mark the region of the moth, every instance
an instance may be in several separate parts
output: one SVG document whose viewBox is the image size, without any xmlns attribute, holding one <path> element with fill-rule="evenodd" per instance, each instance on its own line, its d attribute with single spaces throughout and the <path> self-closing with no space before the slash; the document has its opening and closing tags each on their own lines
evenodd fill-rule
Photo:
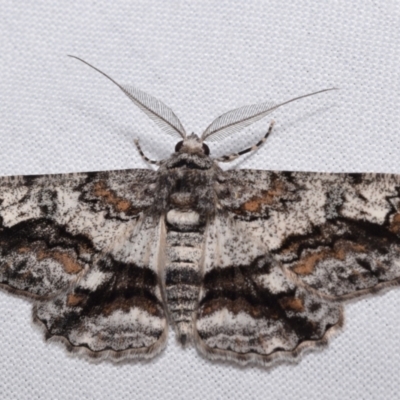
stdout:
<svg viewBox="0 0 400 400">
<path fill-rule="evenodd" d="M 265 103 L 247 106 L 225 113 L 212 122 L 200 137 L 194 134 L 187 135 L 177 116 L 162 102 L 133 87 L 122 85 L 89 64 L 113 82 L 164 131 L 180 139 L 171 157 L 162 161 L 148 160 L 136 142 L 139 152 L 147 162 L 158 165 L 158 170 L 138 169 L 52 175 L 1 177 L 0 182 L 0 280 L 2 288 L 33 299 L 33 317 L 44 329 L 47 338 L 61 339 L 69 350 L 93 357 L 117 360 L 128 358 L 151 358 L 166 346 L 168 323 L 173 325 L 178 341 L 183 345 L 191 343 L 204 355 L 212 359 L 228 359 L 244 364 L 252 362 L 268 365 L 280 360 L 294 360 L 306 350 L 327 344 L 329 337 L 343 325 L 343 302 L 400 283 L 400 176 L 387 174 L 287 172 L 244 169 L 223 171 L 217 163 L 230 161 L 259 147 L 272 131 L 273 122 L 265 136 L 257 145 L 232 155 L 212 159 L 206 143 L 233 135 L 288 102 L 276 105 Z"/>
</svg>

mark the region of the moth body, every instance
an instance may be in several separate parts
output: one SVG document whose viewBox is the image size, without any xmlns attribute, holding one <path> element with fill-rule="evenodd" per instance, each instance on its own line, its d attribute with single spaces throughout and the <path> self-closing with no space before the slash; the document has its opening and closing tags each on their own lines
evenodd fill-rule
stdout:
<svg viewBox="0 0 400 400">
<path fill-rule="evenodd" d="M 215 199 L 214 180 L 220 169 L 209 157 L 201 141 L 196 135 L 192 134 L 177 145 L 176 151 L 169 160 L 162 164 L 159 170 L 158 192 L 163 194 L 168 200 L 165 204 L 166 209 L 158 211 L 164 216 L 166 235 L 165 260 L 163 276 L 163 287 L 165 294 L 168 315 L 176 330 L 178 339 L 183 345 L 193 340 L 195 314 L 198 307 L 199 296 L 203 275 L 202 261 L 207 223 L 215 212 Z"/>
</svg>

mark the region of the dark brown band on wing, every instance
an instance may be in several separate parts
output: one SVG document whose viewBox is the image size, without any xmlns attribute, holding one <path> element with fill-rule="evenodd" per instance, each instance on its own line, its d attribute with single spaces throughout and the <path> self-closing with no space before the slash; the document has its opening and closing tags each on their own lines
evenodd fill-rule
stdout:
<svg viewBox="0 0 400 400">
<path fill-rule="evenodd" d="M 304 272 L 304 274 L 311 273 L 313 269 L 313 265 L 317 263 L 318 259 L 333 258 L 339 259 L 343 258 L 345 253 L 349 252 L 362 253 L 369 253 L 375 251 L 382 255 L 387 254 L 390 246 L 399 243 L 399 236 L 391 231 L 387 225 L 382 225 L 366 221 L 342 218 L 338 218 L 327 222 L 327 223 L 321 226 L 317 226 L 313 227 L 312 231 L 305 235 L 297 235 L 289 236 L 280 248 L 273 252 L 283 254 L 292 254 L 292 258 L 291 263 L 295 259 L 299 260 L 298 269 L 298 273 Z M 329 249 L 322 252 L 319 256 L 315 256 L 313 261 L 310 259 L 307 266 L 307 259 L 302 260 L 307 250 L 320 248 L 321 247 Z M 302 262 L 305 267 L 300 268 Z"/>
<path fill-rule="evenodd" d="M 120 311 L 124 313 L 128 313 L 134 308 L 138 308 L 152 316 L 160 318 L 164 318 L 164 312 L 162 304 L 155 294 L 156 287 L 158 284 L 156 273 L 148 268 L 143 267 L 139 267 L 131 263 L 125 263 L 117 261 L 110 256 L 108 256 L 98 262 L 97 266 L 100 271 L 106 273 L 108 278 L 103 281 L 95 288 L 86 288 L 83 286 L 77 285 L 73 291 L 67 295 L 65 300 L 67 308 L 64 313 L 60 318 L 49 322 L 43 321 L 47 328 L 50 336 L 54 334 L 68 337 L 68 331 L 74 330 L 82 324 L 82 318 L 89 319 L 101 316 L 107 317 L 115 311 Z M 154 330 L 154 336 L 163 334 L 159 330 Z M 151 330 L 149 330 L 149 335 L 152 335 Z"/>
<path fill-rule="evenodd" d="M 163 309 L 162 305 L 153 292 L 158 284 L 157 276 L 150 268 L 139 267 L 131 263 L 126 263 L 115 260 L 110 256 L 99 261 L 98 266 L 100 271 L 111 274 L 112 278 L 104 282 L 94 290 L 89 290 L 79 287 L 73 293 L 77 295 L 86 295 L 86 302 L 79 305 L 84 309 L 83 314 L 90 313 L 102 313 L 107 314 L 119 308 L 123 311 L 128 312 L 131 307 L 138 306 L 150 314 L 161 317 L 163 314 Z"/>
<path fill-rule="evenodd" d="M 355 297 L 366 293 L 370 290 L 378 290 L 391 282 L 398 285 L 400 281 L 400 269 L 397 264 L 400 257 L 400 238 L 393 226 L 396 226 L 396 219 L 387 217 L 383 225 L 363 220 L 356 220 L 345 218 L 338 218 L 327 221 L 324 225 L 313 227 L 312 231 L 305 235 L 294 235 L 287 238 L 282 247 L 274 252 L 281 257 L 293 272 L 309 286 L 327 295 L 346 300 L 346 296 Z"/>
<path fill-rule="evenodd" d="M 49 219 L 41 218 L 23 221 L 11 227 L 0 227 L 0 283 L 6 286 L 6 289 L 30 296 L 41 297 L 51 296 L 68 285 L 73 278 L 83 270 L 88 259 L 94 254 L 95 250 L 89 238 L 82 234 L 74 235 L 67 231 L 65 227 L 60 225 Z M 57 273 L 57 266 L 62 267 Z"/>
<path fill-rule="evenodd" d="M 53 220 L 44 218 L 32 219 L 21 222 L 11 227 L 3 227 L 0 220 L 0 248 L 3 255 L 13 250 L 20 249 L 28 249 L 34 243 L 42 243 L 47 249 L 58 248 L 73 249 L 79 255 L 82 251 L 89 252 L 93 251 L 93 246 L 91 240 L 86 236 L 82 234 L 72 234 L 68 232 L 65 226 L 58 224 Z"/>
<path fill-rule="evenodd" d="M 273 293 L 266 288 L 257 283 L 257 276 L 268 275 L 271 266 L 267 260 L 262 266 L 260 257 L 250 265 L 215 269 L 206 274 L 204 281 L 204 296 L 200 303 L 198 318 L 204 318 L 224 309 L 235 315 L 244 312 L 254 319 L 259 320 L 282 322 L 287 326 L 289 332 L 294 332 L 300 341 L 310 338 L 315 338 L 316 335 L 322 336 L 329 327 L 321 331 L 321 326 L 309 318 L 310 313 L 317 313 L 323 303 L 317 298 L 309 298 L 306 309 L 303 294 L 299 292 L 297 287 L 292 285 L 290 289 L 283 290 L 278 293 Z M 212 328 L 198 333 L 203 340 L 216 334 Z"/>
<path fill-rule="evenodd" d="M 225 185 L 220 188 L 217 194 L 221 202 L 228 201 L 228 204 L 225 205 L 225 209 L 235 214 L 238 218 L 247 220 L 258 219 L 268 219 L 270 214 L 271 210 L 285 212 L 286 208 L 286 203 L 297 201 L 301 198 L 301 188 L 294 183 L 290 173 L 282 173 L 279 175 L 271 171 L 268 177 L 268 183 L 261 188 L 257 188 L 254 184 L 250 191 L 248 186 L 243 186 L 239 179 L 235 184 L 235 191 L 233 194 L 231 189 Z M 239 200 L 231 200 L 236 198 Z"/>
</svg>

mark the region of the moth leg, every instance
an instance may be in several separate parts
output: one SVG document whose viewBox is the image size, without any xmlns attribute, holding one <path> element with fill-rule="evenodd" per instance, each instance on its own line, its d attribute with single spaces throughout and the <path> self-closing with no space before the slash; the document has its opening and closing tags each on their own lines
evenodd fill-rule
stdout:
<svg viewBox="0 0 400 400">
<path fill-rule="evenodd" d="M 275 122 L 273 121 L 272 121 L 267 132 L 263 138 L 256 144 L 237 153 L 235 153 L 228 155 L 223 156 L 219 158 L 214 159 L 214 161 L 221 162 L 230 162 L 247 153 L 258 150 L 263 144 L 266 140 L 272 131 Z"/>
<path fill-rule="evenodd" d="M 152 164 L 159 165 L 161 164 L 160 161 L 158 161 L 152 160 L 145 156 L 140 146 L 139 141 L 138 139 L 134 139 L 134 142 L 139 153 L 142 159 L 146 162 Z"/>
</svg>

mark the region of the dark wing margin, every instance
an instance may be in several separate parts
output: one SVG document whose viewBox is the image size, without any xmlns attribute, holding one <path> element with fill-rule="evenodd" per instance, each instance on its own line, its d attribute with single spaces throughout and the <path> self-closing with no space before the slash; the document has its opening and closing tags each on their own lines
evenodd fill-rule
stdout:
<svg viewBox="0 0 400 400">
<path fill-rule="evenodd" d="M 46 336 L 61 339 L 69 349 L 95 357 L 109 357 L 113 359 L 128 357 L 150 357 L 162 349 L 166 336 L 166 324 L 160 290 L 160 284 L 155 261 L 159 237 L 159 221 L 148 218 L 146 212 L 152 204 L 156 175 L 152 170 L 122 170 L 118 171 L 39 176 L 0 177 L 0 286 L 6 290 L 35 299 L 34 316 L 45 328 Z"/>
</svg>

